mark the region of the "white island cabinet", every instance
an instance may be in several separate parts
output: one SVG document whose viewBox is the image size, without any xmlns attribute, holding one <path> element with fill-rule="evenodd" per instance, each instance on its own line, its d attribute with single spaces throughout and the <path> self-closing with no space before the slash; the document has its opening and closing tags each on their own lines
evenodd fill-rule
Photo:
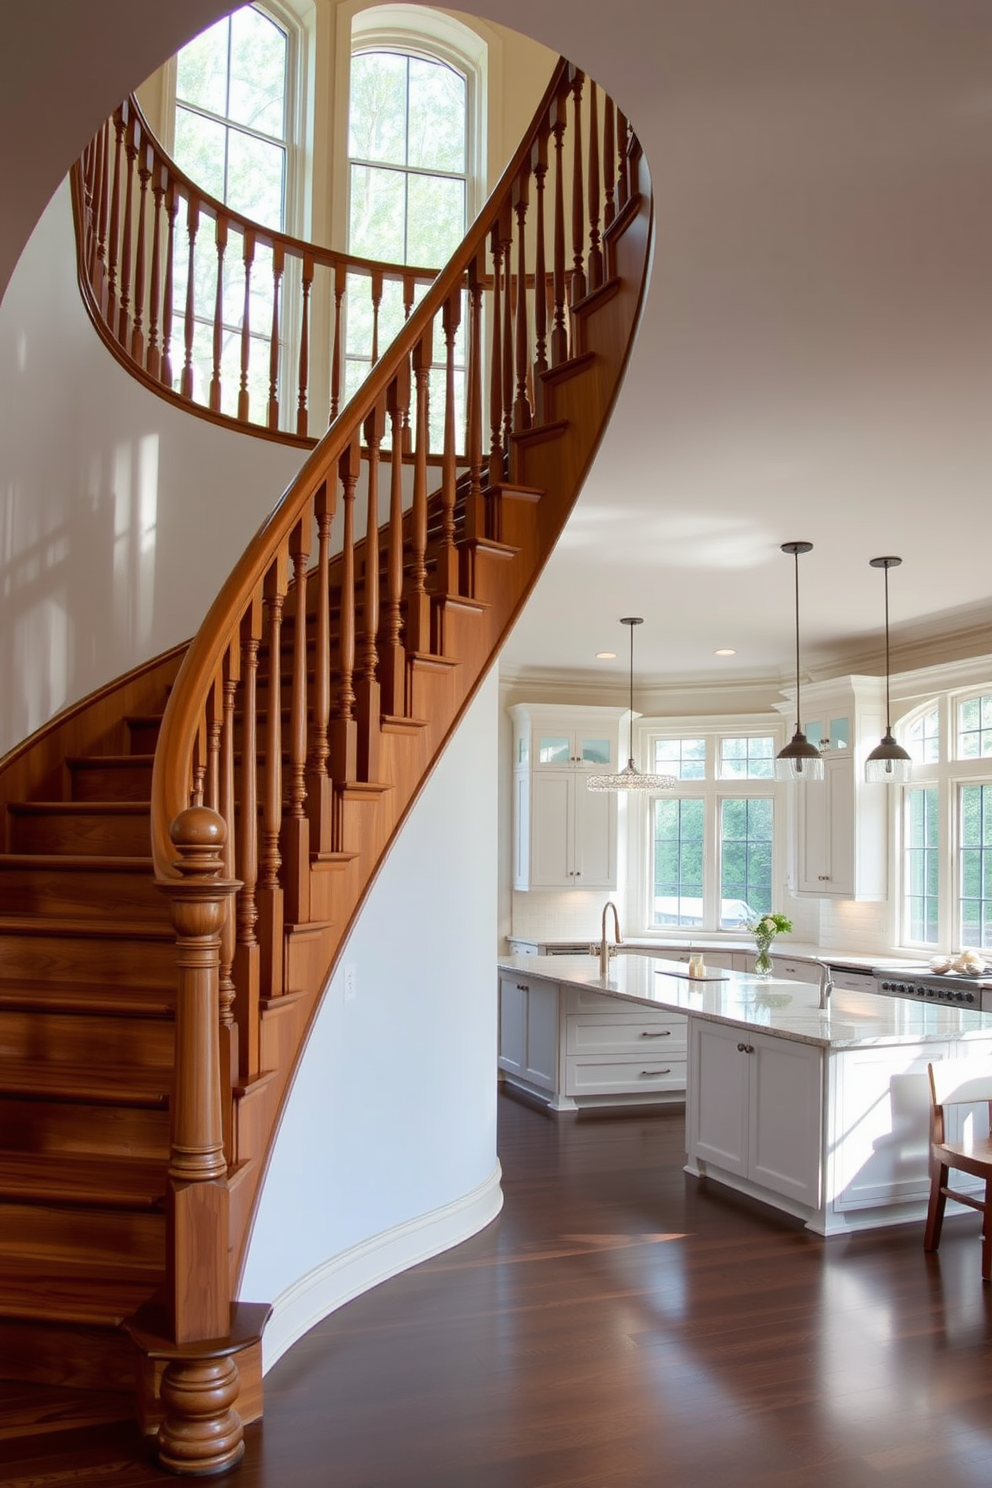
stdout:
<svg viewBox="0 0 992 1488">
<path fill-rule="evenodd" d="M 720 979 L 692 982 L 679 964 L 636 954 L 612 960 L 607 978 L 600 977 L 598 958 L 589 956 L 521 957 L 501 960 L 501 978 L 519 968 L 533 986 L 541 982 L 554 989 L 558 1058 L 554 1079 L 544 1086 L 551 1104 L 565 1110 L 576 1104 L 579 1078 L 571 1063 L 594 1043 L 604 1076 L 599 1090 L 624 1090 L 626 1099 L 660 1098 L 665 1091 L 646 1096 L 644 1081 L 682 1078 L 685 1084 L 687 1172 L 697 1178 L 718 1182 L 801 1218 L 810 1230 L 829 1235 L 924 1218 L 929 1188 L 927 1063 L 992 1051 L 992 1015 L 837 988 L 821 1010 L 815 985 L 777 977 L 764 981 L 730 970 Z M 988 1112 L 976 1110 L 969 1119 L 987 1122 Z"/>
</svg>

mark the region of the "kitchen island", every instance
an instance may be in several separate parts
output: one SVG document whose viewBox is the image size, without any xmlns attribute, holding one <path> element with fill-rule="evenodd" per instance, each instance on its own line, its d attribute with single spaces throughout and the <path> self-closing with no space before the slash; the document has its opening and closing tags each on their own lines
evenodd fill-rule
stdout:
<svg viewBox="0 0 992 1488">
<path fill-rule="evenodd" d="M 583 1103 L 576 1076 L 582 1019 L 594 1031 L 598 1019 L 620 1041 L 628 1024 L 634 1052 L 623 1053 L 628 1078 L 648 1078 L 654 1097 L 686 1099 L 687 1173 L 719 1182 L 801 1218 L 816 1233 L 828 1235 L 923 1218 L 929 1189 L 927 1062 L 992 1050 L 992 1015 L 838 989 L 821 1011 L 814 985 L 723 970 L 700 982 L 688 979 L 683 965 L 641 955 L 618 955 L 602 978 L 597 957 L 506 957 L 499 960 L 501 993 L 501 1066 L 511 1079 L 503 1053 L 505 1032 L 512 1035 L 521 1021 L 515 996 L 525 995 L 522 1086 L 543 1087 L 551 1107 L 562 1111 Z M 652 1062 L 643 1055 L 662 1046 L 665 1058 Z M 544 1054 L 530 1054 L 529 1032 Z M 530 1027 L 530 995 L 539 1011 Z"/>
</svg>

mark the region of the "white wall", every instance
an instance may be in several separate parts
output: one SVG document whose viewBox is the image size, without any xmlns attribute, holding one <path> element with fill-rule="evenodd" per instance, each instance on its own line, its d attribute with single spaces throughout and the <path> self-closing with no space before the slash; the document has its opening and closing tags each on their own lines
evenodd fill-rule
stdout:
<svg viewBox="0 0 992 1488">
<path fill-rule="evenodd" d="M 233 564 L 301 463 L 301 452 L 262 439 L 230 432 L 173 407 L 131 379 L 106 350 L 86 316 L 77 284 L 69 191 L 65 182 L 50 204 L 18 264 L 0 312 L 0 755 L 67 704 L 194 633 Z"/>
<path fill-rule="evenodd" d="M 374 887 L 317 1018 L 277 1137 L 250 1245 L 242 1297 L 276 1303 L 264 1342 L 266 1369 L 318 1319 L 376 1282 L 473 1234 L 495 1216 L 501 1204 L 496 1146 L 496 978 L 492 953 L 497 889 L 497 823 L 495 791 L 499 690 L 491 673 L 431 778 Z M 353 976 L 354 998 L 348 1000 L 348 970 Z"/>
</svg>

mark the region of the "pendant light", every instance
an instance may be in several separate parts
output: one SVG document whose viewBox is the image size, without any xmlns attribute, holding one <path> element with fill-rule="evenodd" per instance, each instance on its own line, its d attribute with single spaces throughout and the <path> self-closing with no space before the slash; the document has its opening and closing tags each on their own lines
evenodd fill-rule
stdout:
<svg viewBox="0 0 992 1488">
<path fill-rule="evenodd" d="M 870 783 L 902 784 L 910 780 L 912 771 L 912 760 L 908 752 L 895 741 L 891 729 L 890 686 L 890 649 L 889 626 L 888 573 L 890 568 L 900 565 L 902 560 L 897 556 L 883 556 L 870 559 L 870 566 L 883 569 L 885 576 L 885 663 L 886 731 L 880 742 L 868 756 L 865 763 L 865 780 Z"/>
<path fill-rule="evenodd" d="M 624 617 L 619 622 L 630 628 L 629 713 L 629 747 L 628 762 L 625 768 L 617 773 L 590 775 L 587 780 L 588 789 L 595 791 L 653 791 L 672 789 L 677 783 L 675 776 L 640 772 L 635 768 L 633 757 L 633 728 L 634 722 L 633 699 L 633 643 L 634 627 L 643 623 L 642 617 Z"/>
<path fill-rule="evenodd" d="M 795 565 L 795 628 L 796 650 L 796 726 L 794 735 L 789 743 L 777 756 L 775 762 L 775 779 L 803 781 L 823 779 L 824 770 L 823 758 L 817 747 L 808 740 L 802 730 L 800 699 L 799 595 L 798 556 L 810 551 L 813 545 L 808 542 L 791 542 L 780 545 L 782 551 L 793 556 Z"/>
</svg>

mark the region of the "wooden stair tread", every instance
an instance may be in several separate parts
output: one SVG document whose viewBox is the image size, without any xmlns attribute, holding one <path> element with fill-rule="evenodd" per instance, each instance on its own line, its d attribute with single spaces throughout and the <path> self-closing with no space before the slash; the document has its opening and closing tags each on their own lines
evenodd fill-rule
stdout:
<svg viewBox="0 0 992 1488">
<path fill-rule="evenodd" d="M 102 939 L 116 938 L 131 939 L 174 940 L 175 933 L 169 925 L 150 923 L 142 924 L 132 922 L 121 924 L 110 921 L 95 921 L 87 919 L 58 918 L 39 915 L 0 915 L 0 934 L 34 934 L 49 937 L 86 937 Z"/>
<path fill-rule="evenodd" d="M 161 1268 L 123 1267 L 119 1264 L 101 1265 L 83 1260 L 76 1262 L 47 1259 L 43 1262 L 19 1256 L 4 1256 L 0 1285 L 0 1315 L 9 1318 L 40 1319 L 116 1327 L 155 1292 L 161 1277 Z"/>
<path fill-rule="evenodd" d="M 0 1442 L 67 1431 L 132 1419 L 134 1414 L 133 1393 L 124 1391 L 77 1389 L 69 1387 L 16 1381 L 0 1381 Z"/>
<path fill-rule="evenodd" d="M 31 800 L 9 802 L 6 807 L 9 812 L 19 815 L 89 815 L 100 813 L 111 815 L 150 815 L 150 802 L 109 800 L 105 801 L 65 801 Z"/>
<path fill-rule="evenodd" d="M 171 1069 L 109 1065 L 77 1064 L 66 1062 L 5 1058 L 0 1066 L 0 1093 L 30 1099 L 130 1106 L 167 1107 L 173 1078 Z"/>
<path fill-rule="evenodd" d="M 129 1157 L 92 1157 L 46 1153 L 0 1152 L 0 1199 L 41 1201 L 53 1204 L 151 1210 L 163 1207 L 166 1184 L 166 1167 L 162 1161 Z"/>
<path fill-rule="evenodd" d="M 151 855 L 144 857 L 104 854 L 18 853 L 0 853 L 0 873 L 5 869 L 54 869 L 87 872 L 128 872 L 151 875 L 153 866 Z"/>
<path fill-rule="evenodd" d="M 27 1011 L 114 1015 L 168 1018 L 174 1014 L 174 990 L 169 987 L 142 989 L 77 984 L 40 979 L 21 978 L 11 983 L 0 982 L 0 1011 Z"/>
<path fill-rule="evenodd" d="M 141 768 L 150 769 L 154 763 L 154 754 L 108 754 L 100 755 L 67 756 L 64 761 L 65 765 L 71 769 L 102 768 L 109 766 L 127 768 Z"/>
</svg>

